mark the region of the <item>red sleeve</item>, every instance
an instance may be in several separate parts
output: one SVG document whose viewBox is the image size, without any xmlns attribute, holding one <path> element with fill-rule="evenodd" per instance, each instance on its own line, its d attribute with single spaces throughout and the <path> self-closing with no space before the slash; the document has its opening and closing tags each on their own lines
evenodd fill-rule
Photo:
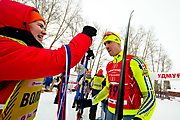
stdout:
<svg viewBox="0 0 180 120">
<path fill-rule="evenodd" d="M 61 73 L 65 71 L 65 65 L 66 57 L 65 50 L 64 46 L 56 50 L 53 50 L 41 48 L 31 47 L 22 45 L 12 40 L 5 38 L 0 37 L 0 81 L 9 80 L 17 80 L 30 79 L 41 78 L 49 76 L 53 76 Z M 71 68 L 75 66 L 81 59 L 90 46 L 91 44 L 91 39 L 87 35 L 80 33 L 72 39 L 68 45 L 69 45 L 71 52 Z"/>
</svg>

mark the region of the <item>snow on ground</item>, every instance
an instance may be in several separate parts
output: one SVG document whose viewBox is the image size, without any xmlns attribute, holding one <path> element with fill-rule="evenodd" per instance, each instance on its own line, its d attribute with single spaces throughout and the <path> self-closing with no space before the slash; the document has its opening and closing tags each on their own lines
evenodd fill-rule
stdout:
<svg viewBox="0 0 180 120">
<path fill-rule="evenodd" d="M 157 103 L 155 111 L 150 120 L 180 120 L 180 98 L 177 98 L 172 100 L 174 101 L 157 99 Z M 54 89 L 53 92 L 47 92 L 41 93 L 40 101 L 39 103 L 39 107 L 36 116 L 34 120 L 57 120 L 57 109 L 58 105 L 57 104 L 53 104 L 55 98 L 56 92 Z M 76 120 L 76 116 L 77 112 L 74 108 L 71 108 L 74 97 L 75 96 L 75 92 L 74 91 L 71 95 L 68 91 L 67 98 L 66 115 L 67 119 L 65 120 Z M 88 120 L 89 110 L 89 108 L 85 108 L 84 110 L 83 117 L 84 119 L 82 120 Z M 99 117 L 101 109 L 100 104 L 98 106 L 97 115 L 95 116 Z"/>
</svg>

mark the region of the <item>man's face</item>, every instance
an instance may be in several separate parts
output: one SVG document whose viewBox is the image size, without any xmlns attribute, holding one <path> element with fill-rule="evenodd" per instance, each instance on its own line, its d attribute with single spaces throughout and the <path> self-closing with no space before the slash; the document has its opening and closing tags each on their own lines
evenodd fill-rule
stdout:
<svg viewBox="0 0 180 120">
<path fill-rule="evenodd" d="M 108 52 L 110 56 L 115 56 L 121 52 L 121 48 L 120 44 L 117 43 L 112 41 L 106 41 L 104 44 L 106 48 L 106 49 Z"/>
<path fill-rule="evenodd" d="M 44 29 L 44 22 L 41 20 L 36 20 L 38 21 L 31 22 L 29 25 L 31 32 L 36 40 L 40 43 L 42 43 L 42 38 L 43 40 L 44 35 L 46 35 L 46 33 Z"/>
</svg>

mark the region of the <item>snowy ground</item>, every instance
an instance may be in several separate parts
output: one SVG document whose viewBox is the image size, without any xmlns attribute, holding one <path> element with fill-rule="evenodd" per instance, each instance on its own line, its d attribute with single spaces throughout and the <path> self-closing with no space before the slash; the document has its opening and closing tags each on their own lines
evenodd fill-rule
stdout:
<svg viewBox="0 0 180 120">
<path fill-rule="evenodd" d="M 180 120 L 180 99 L 176 98 L 171 101 L 169 100 L 165 100 L 157 99 L 157 103 L 156 108 L 152 117 L 150 120 Z M 53 104 L 55 97 L 56 93 L 54 89 L 53 92 L 45 92 L 41 94 L 38 111 L 37 110 L 36 118 L 33 120 L 56 120 L 57 106 L 59 105 Z M 76 115 L 77 113 L 74 108 L 71 108 L 72 104 L 75 94 L 75 92 L 74 91 L 71 95 L 68 91 L 67 98 L 67 111 L 66 109 L 67 116 L 67 120 L 76 120 Z M 85 108 L 83 115 L 84 120 L 88 120 L 89 110 L 89 108 Z M 100 105 L 99 103 L 97 113 L 97 117 L 101 116 L 100 115 Z"/>
</svg>

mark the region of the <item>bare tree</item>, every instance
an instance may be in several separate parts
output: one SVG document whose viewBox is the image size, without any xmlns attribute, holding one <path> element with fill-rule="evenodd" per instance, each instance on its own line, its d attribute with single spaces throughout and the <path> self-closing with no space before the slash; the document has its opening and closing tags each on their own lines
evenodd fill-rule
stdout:
<svg viewBox="0 0 180 120">
<path fill-rule="evenodd" d="M 158 56 L 157 61 L 158 59 L 157 64 L 157 72 L 159 72 L 160 66 L 160 62 L 162 51 L 162 45 L 160 43 L 160 46 L 158 50 L 158 54 L 157 58 Z"/>
<path fill-rule="evenodd" d="M 158 72 L 160 70 L 163 72 L 167 72 L 171 69 L 171 65 L 172 65 L 171 61 L 168 57 L 167 53 L 163 50 L 162 46 L 157 44 L 158 39 L 156 39 L 154 31 L 154 28 L 150 28 L 149 30 L 146 30 L 141 26 L 136 30 L 134 26 L 131 26 L 129 36 L 128 50 L 128 54 L 132 54 L 133 55 L 138 56 L 144 60 L 148 65 L 150 67 L 150 71 L 154 72 Z M 125 36 L 125 32 L 124 28 L 121 28 L 120 33 L 120 34 Z"/>
<path fill-rule="evenodd" d="M 161 72 L 168 72 L 171 68 L 171 64 L 172 66 L 171 61 L 170 59 L 169 59 L 167 54 L 163 54 L 161 57 Z"/>
<path fill-rule="evenodd" d="M 97 48 L 94 59 L 95 60 L 91 61 L 93 63 L 90 63 L 90 68 L 92 71 L 94 64 L 95 66 L 96 59 L 99 53 L 99 51 L 102 45 L 102 43 L 101 41 Z M 95 53 L 95 50 L 94 51 Z"/>
<path fill-rule="evenodd" d="M 158 57 L 154 55 L 158 52 L 156 44 L 152 44 L 152 42 L 150 46 L 148 47 L 150 47 L 149 51 L 150 49 L 149 58 L 152 58 L 150 60 L 152 67 L 152 72 L 155 72 L 155 69 L 156 65 L 155 67 L 156 63 L 155 65 L 156 61 L 156 57 Z M 158 66 L 157 65 L 157 67 L 158 67 Z"/>
<path fill-rule="evenodd" d="M 100 53 L 99 54 L 99 58 L 97 63 L 96 72 L 94 73 L 98 73 L 97 72 L 99 68 L 99 66 L 100 68 L 102 64 L 100 63 L 104 62 L 102 60 L 102 54 L 105 48 L 103 48 L 103 43 L 102 41 L 100 45 L 101 45 Z"/>
<path fill-rule="evenodd" d="M 162 47 L 162 45 L 159 46 L 157 46 L 155 51 L 154 49 L 155 52 L 151 54 L 151 59 L 154 58 L 154 63 L 153 61 L 151 65 L 154 67 L 155 70 L 155 66 L 157 70 L 155 71 L 154 69 L 153 72 L 160 72 L 158 71 L 164 72 L 168 72 L 172 67 L 172 62 L 169 58 L 168 55 Z"/>
<path fill-rule="evenodd" d="M 128 46 L 131 46 L 127 48 L 127 50 L 128 54 L 132 54 L 136 56 L 137 55 L 141 52 L 140 51 L 139 49 L 143 43 L 143 41 L 145 37 L 146 34 L 143 32 L 145 31 L 143 27 L 138 28 L 138 30 L 134 30 L 136 29 L 132 26 L 131 25 L 129 32 L 129 37 Z M 122 40 L 125 38 L 126 34 L 126 30 L 125 29 L 127 28 L 121 28 L 120 31 L 120 33 Z"/>
</svg>

